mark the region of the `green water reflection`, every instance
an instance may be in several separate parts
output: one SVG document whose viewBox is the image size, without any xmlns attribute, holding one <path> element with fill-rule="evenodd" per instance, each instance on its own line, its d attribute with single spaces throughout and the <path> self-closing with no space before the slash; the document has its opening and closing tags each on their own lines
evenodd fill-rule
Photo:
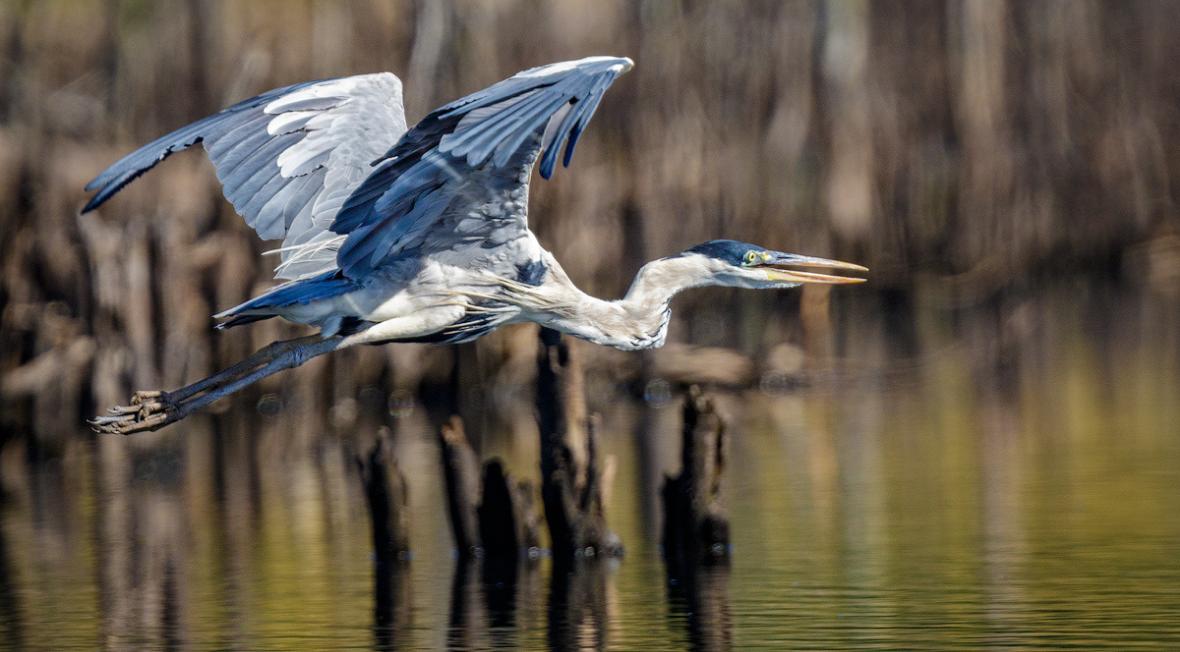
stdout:
<svg viewBox="0 0 1180 652">
<path fill-rule="evenodd" d="M 840 323 L 858 323 L 834 335 L 835 361 L 814 369 L 808 388 L 789 394 L 748 393 L 718 397 L 735 422 L 727 487 L 734 546 L 732 564 L 669 587 L 656 550 L 652 475 L 676 464 L 675 411 L 629 402 L 601 403 L 607 452 L 619 462 L 608 518 L 630 548 L 625 560 L 595 563 L 564 582 L 554 581 L 548 561 L 523 569 L 514 587 L 483 583 L 477 568 L 456 572 L 443 505 L 432 426 L 420 410 L 397 422 L 398 457 L 411 485 L 414 559 L 386 583 L 386 614 L 376 607 L 367 518 L 348 437 L 302 438 L 281 418 L 248 431 L 234 430 L 230 416 L 198 418 L 182 427 L 140 439 L 72 437 L 52 454 L 11 441 L 0 458 L 4 496 L 0 522 L 0 648 L 17 650 L 560 649 L 664 650 L 699 649 L 1163 649 L 1180 647 L 1180 318 L 1175 303 L 1111 292 L 1086 298 L 1066 290 L 969 312 L 929 306 L 906 318 L 912 342 L 897 342 L 896 324 L 867 300 L 844 307 Z M 532 450 L 527 433 L 497 450 Z"/>
</svg>

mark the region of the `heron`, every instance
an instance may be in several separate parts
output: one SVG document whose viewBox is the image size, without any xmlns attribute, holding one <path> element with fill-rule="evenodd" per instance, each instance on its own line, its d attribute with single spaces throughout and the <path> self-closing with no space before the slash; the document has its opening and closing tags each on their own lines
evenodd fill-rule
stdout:
<svg viewBox="0 0 1180 652">
<path fill-rule="evenodd" d="M 861 265 L 771 250 L 732 240 L 715 240 L 643 265 L 623 299 L 603 300 L 579 291 L 553 255 L 541 246 L 526 221 L 530 178 L 538 159 L 541 178 L 550 179 L 559 157 L 567 168 L 579 137 L 608 87 L 634 64 L 628 57 L 596 56 L 532 68 L 436 109 L 410 129 L 406 127 L 401 80 L 388 72 L 293 84 L 247 99 L 141 147 L 100 173 L 85 189 L 95 192 L 81 212 L 93 211 L 129 183 L 177 151 L 203 143 L 227 198 L 262 239 L 283 241 L 270 253 L 279 257 L 274 276 L 283 283 L 216 316 L 222 329 L 277 317 L 319 329 L 317 334 L 273 343 L 228 368 L 175 391 L 138 391 L 128 403 L 90 421 L 99 432 L 127 434 L 159 429 L 261 379 L 330 352 L 362 344 L 470 342 L 507 323 L 530 322 L 595 343 L 630 350 L 659 347 L 666 341 L 672 297 L 682 290 L 709 285 L 756 289 L 792 288 L 804 283 L 841 284 L 865 280 L 826 271 L 868 271 Z"/>
</svg>

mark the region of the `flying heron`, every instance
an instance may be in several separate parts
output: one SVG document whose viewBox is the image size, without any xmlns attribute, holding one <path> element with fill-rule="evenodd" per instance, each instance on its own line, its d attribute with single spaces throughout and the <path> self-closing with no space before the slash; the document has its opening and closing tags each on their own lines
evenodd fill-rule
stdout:
<svg viewBox="0 0 1180 652">
<path fill-rule="evenodd" d="M 276 277 L 287 282 L 217 315 L 221 329 L 275 317 L 320 328 L 318 335 L 276 342 L 221 372 L 172 392 L 140 391 L 130 402 L 91 422 L 98 431 L 123 434 L 160 428 L 271 374 L 301 365 L 310 358 L 355 345 L 400 342 L 464 343 L 505 324 L 529 321 L 593 342 L 628 350 L 660 347 L 666 339 L 672 296 L 688 288 L 711 285 L 759 289 L 791 288 L 803 283 L 850 283 L 862 280 L 798 268 L 868 271 L 859 265 L 775 251 L 731 240 L 715 240 L 644 265 L 623 299 L 606 301 L 582 293 L 527 227 L 529 178 L 539 157 L 541 177 L 551 178 L 560 152 L 567 167 L 578 138 L 611 82 L 634 65 L 630 59 L 598 56 L 531 69 L 437 109 L 409 130 L 404 119 L 401 82 L 394 74 L 382 73 L 295 84 L 251 98 L 152 142 L 113 164 L 86 187 L 96 193 L 82 211 L 93 211 L 130 182 L 175 152 L 202 142 L 214 164 L 226 197 L 262 239 L 282 239 Z"/>
</svg>

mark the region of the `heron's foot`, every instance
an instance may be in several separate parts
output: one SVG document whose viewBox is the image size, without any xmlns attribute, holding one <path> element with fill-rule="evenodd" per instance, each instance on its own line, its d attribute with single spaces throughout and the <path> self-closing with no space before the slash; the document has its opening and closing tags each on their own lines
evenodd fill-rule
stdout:
<svg viewBox="0 0 1180 652">
<path fill-rule="evenodd" d="M 138 406 L 153 401 L 162 399 L 168 402 L 167 393 L 157 390 L 141 391 L 137 391 L 131 400 L 131 405 Z"/>
<path fill-rule="evenodd" d="M 89 422 L 94 430 L 101 433 L 126 435 L 138 432 L 153 431 L 178 420 L 184 416 L 177 403 L 171 400 L 166 392 L 158 391 L 138 391 L 132 398 L 129 405 L 109 409 L 110 416 L 97 416 Z"/>
</svg>

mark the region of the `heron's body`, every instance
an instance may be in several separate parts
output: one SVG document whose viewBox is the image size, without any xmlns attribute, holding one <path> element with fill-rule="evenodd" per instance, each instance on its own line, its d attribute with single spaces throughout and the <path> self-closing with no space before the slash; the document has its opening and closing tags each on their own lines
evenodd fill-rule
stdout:
<svg viewBox="0 0 1180 652">
<path fill-rule="evenodd" d="M 504 324 L 534 322 L 589 341 L 629 351 L 663 346 L 671 314 L 669 288 L 676 292 L 696 285 L 677 280 L 690 278 L 683 268 L 698 261 L 667 258 L 646 265 L 625 297 L 616 301 L 603 300 L 580 291 L 553 256 L 531 237 L 525 264 L 508 261 L 477 271 L 458 265 L 430 260 L 418 264 L 389 267 L 363 287 L 331 298 L 265 310 L 259 313 L 321 328 L 325 336 L 366 331 L 371 343 L 402 341 L 445 343 L 469 342 Z M 252 315 L 249 309 L 238 314 Z"/>
<path fill-rule="evenodd" d="M 218 315 L 226 328 L 275 317 L 320 328 L 320 336 L 276 344 L 222 372 L 174 392 L 139 392 L 132 404 L 94 422 L 100 430 L 125 433 L 159 428 L 271 373 L 301 364 L 307 358 L 347 346 L 391 342 L 457 343 L 473 340 L 504 324 L 530 321 L 597 343 L 630 350 L 661 346 L 666 339 L 672 297 L 681 290 L 704 285 L 783 289 L 804 282 L 838 283 L 859 280 L 787 269 L 796 265 L 863 269 L 856 265 L 763 250 L 735 241 L 714 241 L 647 264 L 624 297 L 610 302 L 582 293 L 527 227 L 529 181 L 536 161 L 544 178 L 551 176 L 561 151 L 568 166 L 576 141 L 608 86 L 633 64 L 626 58 L 594 57 L 532 69 L 437 109 L 412 128 L 405 128 L 400 81 L 389 72 L 300 84 L 267 92 L 154 141 L 109 167 L 87 187 L 98 191 L 83 211 L 94 210 L 124 186 L 174 152 L 203 142 L 216 168 L 226 196 L 263 239 L 282 239 L 275 276 L 286 283 Z"/>
</svg>

